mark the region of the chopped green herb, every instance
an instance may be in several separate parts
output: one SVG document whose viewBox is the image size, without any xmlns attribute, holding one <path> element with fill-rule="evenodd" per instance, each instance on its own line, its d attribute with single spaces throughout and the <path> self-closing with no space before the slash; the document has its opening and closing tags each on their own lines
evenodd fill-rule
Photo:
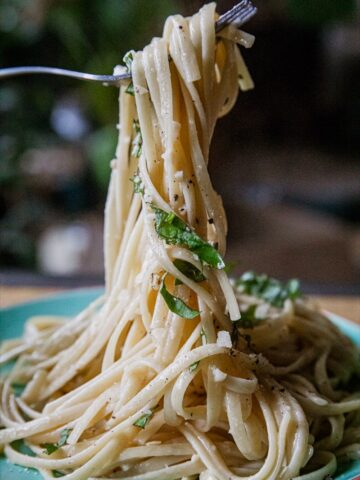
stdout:
<svg viewBox="0 0 360 480">
<path fill-rule="evenodd" d="M 176 259 L 173 263 L 177 269 L 187 277 L 197 283 L 204 281 L 206 278 L 200 270 L 196 267 L 190 263 L 186 261 L 180 259 Z M 183 283 L 178 279 L 175 280 L 175 285 L 179 285 Z"/>
<path fill-rule="evenodd" d="M 41 445 L 45 449 L 45 453 L 49 455 L 53 453 L 65 445 L 66 445 L 67 441 L 68 438 L 72 430 L 72 429 L 67 428 L 63 430 L 62 430 L 60 434 L 60 438 L 59 442 L 55 443 L 45 443 Z"/>
<path fill-rule="evenodd" d="M 131 74 L 131 68 L 133 60 L 133 51 L 128 51 L 123 58 L 123 61 L 125 64 L 127 72 Z M 134 96 L 134 88 L 133 81 L 131 80 L 126 89 L 125 92 L 133 96 Z"/>
<path fill-rule="evenodd" d="M 215 248 L 200 237 L 182 220 L 172 212 L 168 213 L 159 208 L 152 206 L 155 213 L 155 228 L 157 233 L 167 244 L 174 245 L 180 245 L 188 247 L 192 252 L 198 256 L 199 260 L 217 269 L 223 269 L 225 264 L 220 254 Z"/>
<path fill-rule="evenodd" d="M 152 418 L 156 407 L 148 410 L 150 411 L 148 412 L 143 415 L 137 420 L 132 424 L 135 426 L 137 426 L 143 429 L 146 427 Z"/>
<path fill-rule="evenodd" d="M 189 370 L 191 373 L 195 371 L 198 368 L 200 361 L 197 361 L 190 365 Z"/>
<path fill-rule="evenodd" d="M 179 298 L 171 294 L 167 289 L 165 283 L 165 279 L 167 275 L 165 275 L 162 280 L 161 286 L 160 288 L 160 292 L 166 303 L 169 309 L 174 313 L 185 319 L 193 319 L 200 315 L 198 311 L 193 309 L 188 306 Z"/>
<path fill-rule="evenodd" d="M 275 279 L 271 278 L 266 275 L 257 275 L 253 272 L 245 272 L 236 283 L 236 286 L 238 290 L 246 294 L 253 295 L 264 300 L 274 306 L 281 308 L 287 299 L 294 300 L 300 296 L 300 288 L 299 281 L 295 279 L 290 280 L 285 284 Z"/>
<path fill-rule="evenodd" d="M 52 474 L 54 478 L 60 478 L 65 476 L 65 474 L 57 470 L 52 470 Z"/>
<path fill-rule="evenodd" d="M 137 171 L 130 179 L 131 182 L 133 182 L 133 188 L 135 193 L 145 194 L 144 193 L 144 185 L 140 176 L 139 171 Z"/>
<path fill-rule="evenodd" d="M 132 142 L 132 148 L 131 155 L 132 155 L 138 158 L 141 154 L 143 141 L 139 123 L 138 119 L 133 121 L 133 126 L 135 133 L 135 135 Z"/>
<path fill-rule="evenodd" d="M 202 341 L 202 343 L 205 343 L 206 345 L 207 341 L 207 336 L 203 328 L 203 326 L 200 331 L 200 337 Z"/>
</svg>

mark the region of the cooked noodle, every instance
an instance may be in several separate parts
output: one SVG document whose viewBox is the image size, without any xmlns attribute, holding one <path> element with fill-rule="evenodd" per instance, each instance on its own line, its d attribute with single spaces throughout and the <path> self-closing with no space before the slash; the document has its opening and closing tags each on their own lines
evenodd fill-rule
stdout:
<svg viewBox="0 0 360 480">
<path fill-rule="evenodd" d="M 230 26 L 217 36 L 214 30 L 215 4 L 208 4 L 190 19 L 176 15 L 167 20 L 162 38 L 155 38 L 145 49 L 130 55 L 132 83 L 120 88 L 119 140 L 112 170 L 105 212 L 105 255 L 106 293 L 69 322 L 49 316 L 29 319 L 22 340 L 4 343 L 0 362 L 18 359 L 1 384 L 1 420 L 0 441 L 10 462 L 38 469 L 46 480 L 62 473 L 68 479 L 167 480 L 197 478 L 201 480 L 322 479 L 336 471 L 337 462 L 360 457 L 360 394 L 349 392 L 346 385 L 358 368 L 358 350 L 314 307 L 302 299 L 287 298 L 279 307 L 231 285 L 220 256 L 225 255 L 227 226 L 221 199 L 212 187 L 207 168 L 210 143 L 217 119 L 233 108 L 240 87 L 245 90 L 253 86 L 237 44 L 250 47 L 253 37 Z M 262 310 L 262 321 L 247 327 L 237 321 L 250 305 Z M 174 219 L 184 229 L 190 240 L 171 237 Z M 12 442 L 23 439 L 35 455 L 22 454 Z M 13 383 L 27 384 L 20 397 L 14 394 Z M 204 250 L 218 262 L 202 257 Z M 197 232 L 196 248 L 191 244 Z M 165 229 L 159 234 L 159 221 Z"/>
</svg>

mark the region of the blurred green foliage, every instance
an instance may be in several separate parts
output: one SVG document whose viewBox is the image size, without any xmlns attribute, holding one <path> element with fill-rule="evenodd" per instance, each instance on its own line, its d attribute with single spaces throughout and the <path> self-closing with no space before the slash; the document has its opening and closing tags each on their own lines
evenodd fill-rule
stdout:
<svg viewBox="0 0 360 480">
<path fill-rule="evenodd" d="M 8 79 L 0 84 L 0 264 L 35 267 L 36 234 L 51 218 L 51 212 L 57 211 L 66 216 L 98 205 L 102 207 L 110 172 L 109 163 L 114 156 L 117 136 L 116 125 L 118 117 L 118 92 L 115 88 L 58 77 L 33 76 Z M 23 65 L 37 65 L 54 66 L 101 74 L 111 73 L 115 65 L 121 63 L 124 54 L 130 49 L 140 49 L 155 35 L 160 35 L 165 17 L 178 10 L 174 0 L 0 0 L 0 67 Z M 70 201 L 64 201 L 70 185 L 55 185 L 59 192 L 34 191 L 34 181 L 30 186 L 22 167 L 22 156 L 33 148 L 45 149 L 50 146 L 65 147 L 73 144 L 85 157 L 87 174 L 76 180 L 80 190 L 88 189 L 87 202 L 77 202 L 77 196 L 72 192 Z M 54 128 L 51 118 L 56 105 L 69 98 L 75 99 L 86 121 L 87 132 L 78 139 L 63 138 Z"/>
<path fill-rule="evenodd" d="M 120 63 L 125 52 L 131 48 L 139 49 L 155 34 L 160 34 L 163 22 L 167 15 L 175 11 L 174 1 L 152 0 L 67 0 L 61 1 L 39 0 L 3 0 L 0 4 L 0 66 L 27 65 L 48 65 L 96 73 L 111 73 L 114 66 Z M 8 80 L 0 88 L 1 141 L 0 139 L 1 162 L 5 162 L 6 168 L 1 168 L 0 182 L 9 180 L 9 175 L 16 175 L 16 167 L 8 165 L 10 157 L 14 160 L 25 148 L 35 146 L 43 142 L 56 142 L 49 124 L 50 111 L 55 101 L 64 94 L 75 93 L 80 99 L 92 126 L 92 131 L 110 124 L 114 125 L 117 118 L 117 90 L 112 88 L 105 88 L 100 85 L 50 77 L 29 77 Z M 3 135 L 12 137 L 4 140 Z"/>
<path fill-rule="evenodd" d="M 289 12 L 291 16 L 295 21 L 311 25 L 315 25 L 352 19 L 356 11 L 356 0 L 288 0 Z"/>
</svg>

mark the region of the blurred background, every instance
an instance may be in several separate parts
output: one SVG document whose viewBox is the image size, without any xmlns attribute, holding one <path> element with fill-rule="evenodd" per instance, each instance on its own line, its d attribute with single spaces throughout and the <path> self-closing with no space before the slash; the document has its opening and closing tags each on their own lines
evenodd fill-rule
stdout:
<svg viewBox="0 0 360 480">
<path fill-rule="evenodd" d="M 281 278 L 299 277 L 309 292 L 360 293 L 360 2 L 356 0 L 257 0 L 258 14 L 244 29 L 256 35 L 255 46 L 244 55 L 255 82 L 256 90 L 241 94 L 233 111 L 219 122 L 212 147 L 210 170 L 216 188 L 223 197 L 229 220 L 228 262 L 233 262 L 235 275 L 249 268 Z M 104 203 L 109 175 L 109 163 L 116 149 L 117 89 L 59 77 L 32 76 L 9 79 L 0 83 L 0 274 L 2 283 L 30 282 L 75 285 L 103 283 L 102 228 Z M 165 18 L 172 13 L 193 14 L 204 2 L 185 0 L 0 0 L 0 67 L 23 65 L 48 65 L 95 73 L 110 73 L 129 48 L 140 49 L 155 35 L 160 35 Z M 218 0 L 218 11 L 222 12 L 233 5 L 234 1 Z"/>
</svg>

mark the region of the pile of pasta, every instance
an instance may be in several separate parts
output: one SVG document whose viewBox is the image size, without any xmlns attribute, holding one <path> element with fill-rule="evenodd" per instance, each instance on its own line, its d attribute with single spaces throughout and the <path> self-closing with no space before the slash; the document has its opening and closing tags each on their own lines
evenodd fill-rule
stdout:
<svg viewBox="0 0 360 480">
<path fill-rule="evenodd" d="M 124 66 L 115 71 L 131 71 L 131 79 L 120 87 L 119 139 L 115 157 L 111 162 L 112 171 L 106 205 L 104 237 L 106 285 L 104 294 L 71 320 L 52 316 L 33 317 L 27 322 L 23 338 L 3 343 L 0 362 L 16 361 L 1 381 L 1 419 L 0 442 L 9 461 L 39 470 L 43 478 L 150 480 L 196 479 L 205 480 L 322 479 L 336 471 L 337 463 L 360 456 L 360 394 L 350 390 L 351 381 L 359 372 L 359 351 L 318 309 L 301 297 L 296 282 L 285 284 L 249 272 L 237 282 L 229 280 L 224 261 L 227 225 L 221 199 L 212 186 L 208 171 L 209 148 L 216 121 L 233 107 L 240 89 L 249 90 L 253 85 L 238 46 L 251 47 L 254 37 L 229 25 L 217 35 L 215 4 L 210 3 L 189 19 L 176 15 L 167 19 L 162 38 L 155 38 L 143 51 L 127 53 Z"/>
</svg>

